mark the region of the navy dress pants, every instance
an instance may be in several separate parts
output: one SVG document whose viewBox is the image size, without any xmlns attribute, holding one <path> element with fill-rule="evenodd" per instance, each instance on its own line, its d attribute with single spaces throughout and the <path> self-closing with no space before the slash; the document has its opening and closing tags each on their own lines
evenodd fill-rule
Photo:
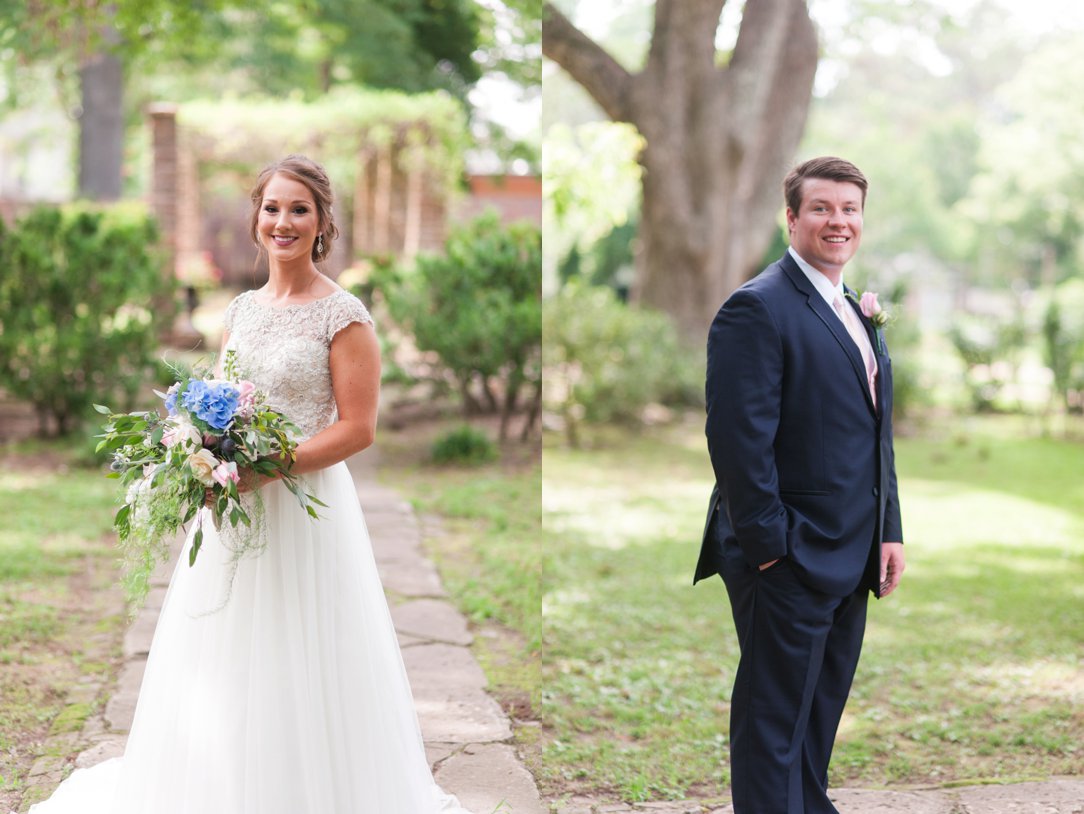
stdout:
<svg viewBox="0 0 1084 814">
<path fill-rule="evenodd" d="M 730 732 L 732 793 L 735 814 L 839 814 L 827 795 L 828 768 L 835 737 L 858 663 L 865 626 L 868 591 L 864 588 L 842 598 L 814 591 L 801 582 L 788 560 L 784 559 L 762 572 L 731 560 L 722 574 L 731 602 L 741 653 L 732 696 Z"/>
</svg>

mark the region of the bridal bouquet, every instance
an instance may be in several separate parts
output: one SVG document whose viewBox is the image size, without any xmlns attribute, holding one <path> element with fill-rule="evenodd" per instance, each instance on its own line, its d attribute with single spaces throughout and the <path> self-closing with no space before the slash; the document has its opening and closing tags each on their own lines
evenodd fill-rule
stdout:
<svg viewBox="0 0 1084 814">
<path fill-rule="evenodd" d="M 115 414 L 101 404 L 94 407 L 108 418 L 97 449 L 112 452 L 111 476 L 128 485 L 124 503 L 115 515 L 114 524 L 122 543 L 126 568 L 125 584 L 131 597 L 138 600 L 147 594 L 149 577 L 159 561 L 168 559 L 168 545 L 177 530 L 195 518 L 196 528 L 189 554 L 189 565 L 194 565 L 204 538 L 202 524 L 208 514 L 216 530 L 222 530 L 224 519 L 234 531 L 223 535 L 235 558 L 261 547 L 263 505 L 258 491 L 247 493 L 243 502 L 237 488 L 242 472 L 278 478 L 296 497 L 311 517 L 318 518 L 314 505 L 327 505 L 305 491 L 288 467 L 294 459 L 298 429 L 285 416 L 271 409 L 252 383 L 236 376 L 234 354 L 229 350 L 224 360 L 224 378 L 214 378 L 209 372 L 183 376 L 164 393 L 154 391 L 164 400 L 165 418 L 157 411 Z"/>
</svg>

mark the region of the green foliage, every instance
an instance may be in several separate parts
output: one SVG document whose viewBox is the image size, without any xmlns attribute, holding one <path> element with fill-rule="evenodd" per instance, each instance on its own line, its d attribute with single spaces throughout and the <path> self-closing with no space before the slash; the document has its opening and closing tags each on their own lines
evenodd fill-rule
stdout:
<svg viewBox="0 0 1084 814">
<path fill-rule="evenodd" d="M 431 452 L 433 461 L 442 464 L 452 463 L 472 466 L 476 466 L 495 460 L 498 456 L 497 447 L 483 431 L 467 425 L 463 425 L 442 435 L 434 442 Z"/>
<path fill-rule="evenodd" d="M 543 169 L 544 203 L 543 217 L 547 238 L 547 296 L 557 276 L 557 264 L 571 253 L 581 256 L 589 253 L 595 244 L 632 220 L 639 207 L 641 170 L 635 160 L 644 142 L 631 125 L 605 122 L 592 122 L 573 129 L 563 123 L 555 125 L 546 130 Z M 598 268 L 589 268 L 587 273 L 594 279 Z"/>
<path fill-rule="evenodd" d="M 954 320 L 948 334 L 965 367 L 965 384 L 970 395 L 973 409 L 979 412 L 993 410 L 1000 392 L 1015 374 L 1015 357 L 1027 340 L 1027 328 L 1021 319 L 1005 320 L 987 317 L 961 315 Z"/>
<path fill-rule="evenodd" d="M 155 370 L 153 355 L 159 333 L 172 319 L 172 278 L 164 275 L 155 250 L 157 227 L 141 208 L 129 206 L 102 208 L 77 206 L 61 208 L 37 208 L 9 230 L 0 223 L 0 385 L 13 396 L 31 402 L 41 415 L 43 433 L 51 429 L 61 435 L 73 430 L 93 402 L 121 399 L 130 407 Z"/>
<path fill-rule="evenodd" d="M 1066 409 L 1075 412 L 1084 412 L 1084 280 L 1077 279 L 1064 282 L 1056 288 L 1044 312 L 1042 330 L 1044 361 L 1053 373 L 1053 394 L 1062 400 Z"/>
<path fill-rule="evenodd" d="M 541 317 L 539 279 L 541 260 L 541 235 L 537 227 L 525 222 L 503 226 L 492 212 L 452 231 L 445 245 L 445 254 L 418 256 L 414 269 L 385 270 L 382 284 L 392 317 L 413 335 L 418 349 L 434 352 L 459 385 L 467 410 L 501 410 L 501 439 L 506 438 L 508 419 L 518 404 L 518 397 L 524 383 L 539 386 L 541 374 Z M 499 406 L 492 384 L 498 379 L 503 389 L 503 405 Z M 481 389 L 484 406 L 471 390 L 477 384 Z"/>
<path fill-rule="evenodd" d="M 108 48 L 145 67 L 156 68 L 164 62 L 193 61 L 210 64 L 218 75 L 248 74 L 254 86 L 273 94 L 325 92 L 333 84 L 354 84 L 417 90 L 442 88 L 463 95 L 463 89 L 478 80 L 481 70 L 471 55 L 480 46 L 483 14 L 472 0 L 226 0 L 177 3 L 170 0 L 120 0 L 108 4 L 53 0 L 31 4 L 0 0 L 0 15 L 16 24 L 5 28 L 5 45 L 15 45 L 23 55 L 78 64 L 90 54 Z"/>
<path fill-rule="evenodd" d="M 1027 278 L 1032 284 L 1066 279 L 1075 273 L 1084 259 L 1084 204 L 1079 193 L 1084 179 L 1084 153 L 1080 149 L 1080 133 L 1084 125 L 1084 115 L 1076 101 L 1084 90 L 1084 59 L 1074 38 L 1053 39 L 1025 57 L 1016 76 L 999 88 L 991 108 L 997 113 L 978 124 L 981 146 L 978 156 L 981 170 L 973 185 L 971 196 L 965 203 L 968 214 L 975 219 L 983 242 L 996 235 L 997 249 L 988 259 L 1006 273 Z"/>
<path fill-rule="evenodd" d="M 645 407 L 652 402 L 688 404 L 698 399 L 703 380 L 703 360 L 682 346 L 672 322 L 663 314 L 622 304 L 610 288 L 586 286 L 575 280 L 564 286 L 556 296 L 548 298 L 543 307 L 545 406 L 562 417 L 569 443 L 576 447 L 580 422 L 637 422 Z"/>
<path fill-rule="evenodd" d="M 401 89 L 411 91 L 442 89 L 460 95 L 480 77 L 479 67 L 471 56 L 479 45 L 481 20 L 477 6 L 468 0 L 349 0 L 264 0 L 254 3 L 239 4 L 227 14 L 216 15 L 209 20 L 209 43 L 203 46 L 201 56 L 220 73 L 251 85 L 248 89 L 274 95 L 301 94 L 311 99 L 335 86 L 350 85 Z"/>
</svg>

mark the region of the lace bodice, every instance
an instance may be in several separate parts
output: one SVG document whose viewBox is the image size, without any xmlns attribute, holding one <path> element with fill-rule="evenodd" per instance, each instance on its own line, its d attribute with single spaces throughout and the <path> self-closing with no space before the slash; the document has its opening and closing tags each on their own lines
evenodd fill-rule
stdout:
<svg viewBox="0 0 1084 814">
<path fill-rule="evenodd" d="M 261 304 L 249 290 L 235 298 L 226 310 L 224 321 L 230 337 L 225 349 L 235 351 L 238 373 L 267 394 L 270 407 L 282 413 L 300 428 L 303 441 L 335 422 L 337 415 L 329 367 L 329 354 L 332 338 L 352 322 L 371 323 L 372 319 L 364 305 L 348 291 L 340 290 L 332 294 L 306 303 L 277 307 Z"/>
</svg>

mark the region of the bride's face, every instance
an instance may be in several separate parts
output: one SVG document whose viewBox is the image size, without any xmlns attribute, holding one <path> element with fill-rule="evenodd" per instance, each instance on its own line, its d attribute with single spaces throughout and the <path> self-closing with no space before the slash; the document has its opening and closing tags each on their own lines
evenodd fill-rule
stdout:
<svg viewBox="0 0 1084 814">
<path fill-rule="evenodd" d="M 303 183 L 282 174 L 274 174 L 264 189 L 257 229 L 261 242 L 271 258 L 286 261 L 309 258 L 319 230 L 317 211 L 312 194 Z"/>
</svg>

